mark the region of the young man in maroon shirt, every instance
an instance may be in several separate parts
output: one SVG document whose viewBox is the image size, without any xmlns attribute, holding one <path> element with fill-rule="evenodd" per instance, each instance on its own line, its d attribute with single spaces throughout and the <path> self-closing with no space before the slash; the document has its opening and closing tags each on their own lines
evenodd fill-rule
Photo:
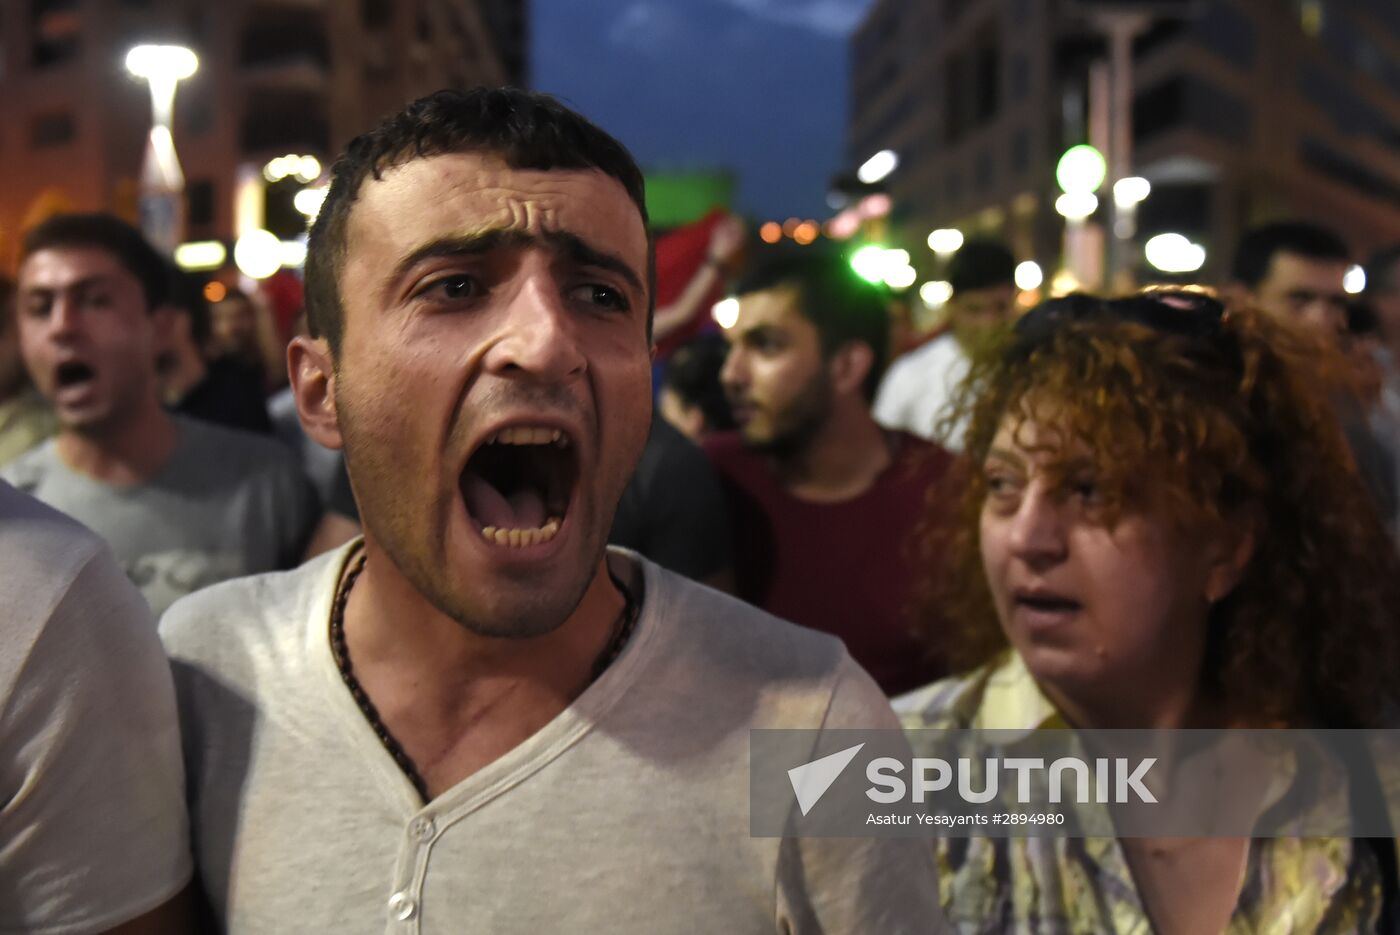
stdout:
<svg viewBox="0 0 1400 935">
<path fill-rule="evenodd" d="M 807 254 L 764 262 L 738 285 L 738 320 L 726 332 L 731 345 L 721 376 L 739 431 L 712 437 L 704 447 L 725 480 L 735 540 L 736 577 L 740 596 L 778 616 L 841 637 L 856 660 L 892 695 L 927 683 L 941 673 L 913 632 L 915 621 L 908 605 L 921 570 L 912 542 L 932 486 L 943 474 L 951 458 L 942 448 L 904 432 L 881 429 L 869 410 L 884 367 L 889 328 L 887 296 L 856 277 L 840 256 Z"/>
</svg>

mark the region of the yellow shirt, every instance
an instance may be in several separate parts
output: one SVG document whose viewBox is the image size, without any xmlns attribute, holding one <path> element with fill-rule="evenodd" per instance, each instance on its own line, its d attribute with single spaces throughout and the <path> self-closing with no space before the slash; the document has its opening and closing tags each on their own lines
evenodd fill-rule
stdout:
<svg viewBox="0 0 1400 935">
<path fill-rule="evenodd" d="M 1025 838 L 939 838 L 935 842 L 942 905 L 953 930 L 959 933 L 1034 933 L 1038 935 L 1151 935 L 1153 928 L 1116 838 L 1029 837 Z M 1350 933 L 1375 931 L 1382 902 L 1380 870 L 1373 851 L 1343 838 L 1266 838 L 1252 841 L 1239 900 L 1226 935 L 1286 935 L 1290 933 Z M 905 729 L 1033 730 L 1068 727 L 1014 652 L 1007 661 L 965 676 L 946 679 L 895 701 Z M 921 755 L 918 733 L 910 734 L 916 755 Z"/>
<path fill-rule="evenodd" d="M 0 403 L 0 465 L 8 463 L 54 434 L 58 428 L 56 419 L 48 403 L 31 389 L 27 389 Z"/>
</svg>

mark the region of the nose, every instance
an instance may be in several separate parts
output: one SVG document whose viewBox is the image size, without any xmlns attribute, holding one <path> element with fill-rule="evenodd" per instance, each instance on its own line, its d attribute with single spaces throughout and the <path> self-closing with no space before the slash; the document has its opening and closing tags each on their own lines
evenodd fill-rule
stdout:
<svg viewBox="0 0 1400 935">
<path fill-rule="evenodd" d="M 528 278 L 509 300 L 499 337 L 484 359 L 488 371 L 502 375 L 527 378 L 547 383 L 566 383 L 581 376 L 587 371 L 587 358 L 580 347 L 574 314 L 552 275 L 544 273 Z"/>
<path fill-rule="evenodd" d="M 55 296 L 48 310 L 47 327 L 50 337 L 67 337 L 76 333 L 79 327 L 81 318 L 81 304 L 66 294 L 60 294 Z"/>
<path fill-rule="evenodd" d="M 1066 527 L 1063 500 L 1037 481 L 1027 488 L 1017 509 L 1011 518 L 1008 542 L 1013 555 L 1030 565 L 1041 565 L 1058 561 L 1064 557 L 1067 549 Z"/>
<path fill-rule="evenodd" d="M 720 371 L 720 381 L 723 388 L 727 390 L 741 389 L 747 384 L 747 362 L 741 348 L 737 345 L 731 345 L 727 353 Z"/>
</svg>

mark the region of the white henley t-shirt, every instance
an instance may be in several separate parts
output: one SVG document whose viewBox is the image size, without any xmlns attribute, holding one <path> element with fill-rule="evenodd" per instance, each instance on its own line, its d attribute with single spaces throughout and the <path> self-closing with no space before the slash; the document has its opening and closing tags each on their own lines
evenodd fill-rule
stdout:
<svg viewBox="0 0 1400 935">
<path fill-rule="evenodd" d="M 898 727 L 885 697 L 834 638 L 790 625 L 617 549 L 609 561 L 639 564 L 645 590 L 638 625 L 623 653 L 573 704 L 526 742 L 425 805 L 375 735 L 343 683 L 330 651 L 328 629 L 333 591 L 354 544 L 296 570 L 220 584 L 176 603 L 161 625 L 173 661 L 185 735 L 196 857 L 203 886 L 231 935 L 280 932 L 391 933 L 606 933 L 610 935 L 927 932 L 940 930 L 932 848 L 916 838 L 752 838 L 749 827 L 750 728 Z"/>
</svg>

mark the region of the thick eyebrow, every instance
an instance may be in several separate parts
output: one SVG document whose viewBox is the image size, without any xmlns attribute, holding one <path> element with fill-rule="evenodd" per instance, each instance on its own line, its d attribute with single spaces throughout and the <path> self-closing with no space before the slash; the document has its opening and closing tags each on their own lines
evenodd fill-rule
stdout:
<svg viewBox="0 0 1400 935">
<path fill-rule="evenodd" d="M 640 275 L 619 257 L 592 247 L 578 236 L 568 232 L 548 232 L 538 235 L 516 230 L 495 229 L 476 233 L 442 238 L 423 244 L 406 255 L 395 267 L 390 281 L 399 282 L 412 268 L 425 261 L 438 258 L 479 256 L 501 249 L 519 249 L 534 246 L 541 246 L 578 264 L 610 271 L 620 276 L 636 291 L 646 293 Z"/>
<path fill-rule="evenodd" d="M 45 285 L 30 285 L 21 288 L 20 294 L 24 296 L 39 295 L 50 295 L 65 292 L 84 290 L 109 284 L 113 278 L 110 274 L 98 273 L 67 283 L 55 286 Z"/>
</svg>

